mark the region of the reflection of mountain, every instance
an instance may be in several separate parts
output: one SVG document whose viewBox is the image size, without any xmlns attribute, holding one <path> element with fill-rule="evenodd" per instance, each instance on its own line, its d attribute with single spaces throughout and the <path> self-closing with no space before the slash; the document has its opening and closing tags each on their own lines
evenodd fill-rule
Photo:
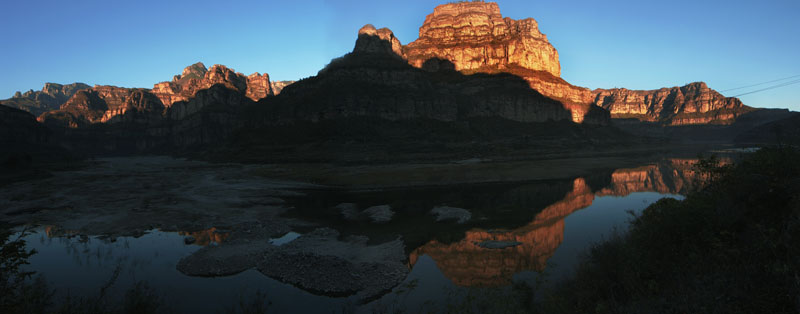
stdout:
<svg viewBox="0 0 800 314">
<path fill-rule="evenodd" d="M 671 159 L 661 163 L 628 169 L 619 169 L 613 172 L 611 176 L 611 184 L 607 187 L 595 193 L 599 196 L 625 196 L 634 192 L 658 192 L 664 194 L 685 194 L 697 177 L 697 173 L 692 169 L 697 160 L 693 159 Z"/>
<path fill-rule="evenodd" d="M 204 230 L 192 232 L 180 231 L 177 233 L 182 236 L 191 236 L 196 240 L 191 244 L 202 246 L 206 246 L 212 243 L 221 243 L 229 237 L 230 233 L 226 232 L 222 232 L 213 227 L 212 228 Z M 65 237 L 71 237 L 82 234 L 77 230 L 70 230 L 59 227 L 50 225 L 51 226 L 45 226 L 44 231 L 48 238 Z"/>
<path fill-rule="evenodd" d="M 180 231 L 178 235 L 187 236 L 191 236 L 196 240 L 193 244 L 202 246 L 206 246 L 212 243 L 221 243 L 229 237 L 229 233 L 225 232 L 221 232 L 213 227 L 209 229 L 193 232 Z"/>
<path fill-rule="evenodd" d="M 510 284 L 514 274 L 526 270 L 543 271 L 548 260 L 563 241 L 564 231 L 564 218 L 576 211 L 590 206 L 596 196 L 625 196 L 634 192 L 657 192 L 665 194 L 678 194 L 685 193 L 695 180 L 697 174 L 692 168 L 696 160 L 673 159 L 659 163 L 631 169 L 620 169 L 613 172 L 609 184 L 605 187 L 593 192 L 584 178 L 578 178 L 573 181 L 573 188 L 563 199 L 546 207 L 538 213 L 533 221 L 522 227 L 511 230 L 490 230 L 474 229 L 466 232 L 464 239 L 454 243 L 446 244 L 433 240 L 410 253 L 409 261 L 413 266 L 421 255 L 430 255 L 444 275 L 459 286 L 498 286 Z M 519 242 L 519 245 L 502 249 L 483 248 L 477 244 L 484 241 L 500 241 Z"/>
</svg>

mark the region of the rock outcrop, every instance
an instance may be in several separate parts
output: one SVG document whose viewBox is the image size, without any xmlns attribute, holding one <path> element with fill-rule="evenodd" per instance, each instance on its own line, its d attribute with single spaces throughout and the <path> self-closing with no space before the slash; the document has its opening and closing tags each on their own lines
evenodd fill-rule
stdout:
<svg viewBox="0 0 800 314">
<path fill-rule="evenodd" d="M 272 91 L 274 95 L 278 95 L 284 88 L 296 82 L 297 81 L 290 80 L 287 80 L 283 81 L 271 81 L 270 83 Z"/>
<path fill-rule="evenodd" d="M 517 21 L 510 18 L 503 18 L 497 3 L 475 2 L 460 2 L 437 6 L 432 14 L 428 15 L 419 30 L 419 38 L 405 47 L 406 57 L 413 66 L 421 67 L 429 58 L 440 58 L 450 60 L 458 71 L 467 70 L 504 69 L 510 65 L 516 65 L 526 69 L 547 72 L 559 78 L 561 70 L 557 51 L 548 41 L 546 36 L 539 31 L 537 22 L 531 18 Z"/>
<path fill-rule="evenodd" d="M 560 78 L 561 69 L 556 49 L 549 42 L 546 36 L 539 31 L 537 22 L 532 17 L 518 21 L 507 17 L 503 18 L 496 3 L 487 2 L 461 2 L 437 6 L 432 14 L 428 15 L 419 32 L 419 38 L 403 48 L 404 56 L 410 64 L 416 67 L 423 67 L 428 60 L 435 59 L 448 60 L 454 64 L 455 69 L 466 74 L 479 73 L 509 73 L 524 79 L 531 88 L 548 97 L 560 101 L 570 113 L 573 121 L 578 123 L 607 124 L 606 115 L 592 104 L 592 94 L 589 89 L 574 86 Z"/>
<path fill-rule="evenodd" d="M 95 86 L 89 89 L 79 91 L 57 110 L 44 113 L 37 119 L 41 122 L 53 126 L 75 128 L 97 123 L 127 121 L 136 120 L 142 123 L 146 123 L 152 119 L 158 119 L 165 108 L 160 100 L 147 89 L 135 89 L 112 86 Z"/>
<path fill-rule="evenodd" d="M 299 81 L 261 107 L 265 111 L 254 115 L 263 124 L 275 125 L 303 121 L 316 121 L 355 117 L 369 117 L 390 120 L 430 119 L 449 122 L 478 117 L 492 117 L 524 122 L 570 121 L 573 115 L 559 101 L 549 98 L 530 88 L 527 82 L 519 77 L 505 73 L 467 75 L 454 70 L 453 63 L 443 59 L 432 59 L 423 64 L 422 69 L 411 66 L 399 53 L 401 45 L 391 31 L 385 28 L 378 29 L 368 24 L 360 30 L 353 52 L 334 60 L 316 76 Z M 599 123 L 608 122 L 608 116 L 599 108 L 595 108 Z"/>
<path fill-rule="evenodd" d="M 158 83 L 154 85 L 152 91 L 162 102 L 167 108 L 177 101 L 186 101 L 192 98 L 200 90 L 207 89 L 216 84 L 222 84 L 229 88 L 246 93 L 247 97 L 255 101 L 274 95 L 268 73 L 261 74 L 257 72 L 250 75 L 246 76 L 222 65 L 214 65 L 208 70 L 203 63 L 199 62 L 184 69 L 181 75 L 174 76 L 172 81 Z"/>
<path fill-rule="evenodd" d="M 36 91 L 30 90 L 24 93 L 17 91 L 12 98 L 0 101 L 0 104 L 27 111 L 36 116 L 48 111 L 57 109 L 78 91 L 84 89 L 90 88 L 90 86 L 82 83 L 75 83 L 63 85 L 54 83 L 45 83 L 41 91 Z"/>
<path fill-rule="evenodd" d="M 246 76 L 222 65 L 215 65 L 208 69 L 200 62 L 185 68 L 181 74 L 174 76 L 172 81 L 155 84 L 152 90 L 137 88 L 125 88 L 113 86 L 96 86 L 77 92 L 58 109 L 41 115 L 39 121 L 55 126 L 75 128 L 96 123 L 134 122 L 141 123 L 155 123 L 162 119 L 179 120 L 199 111 L 207 105 L 222 103 L 237 106 L 243 104 L 240 95 L 256 100 L 273 95 L 269 74 L 256 73 Z M 235 92 L 220 92 L 219 89 L 209 92 L 215 85 Z"/>
<path fill-rule="evenodd" d="M 644 121 L 664 123 L 674 125 L 703 124 L 731 124 L 738 116 L 756 109 L 744 105 L 739 99 L 731 97 L 725 97 L 702 82 L 695 82 L 680 87 L 664 88 L 656 90 L 630 90 L 622 88 L 608 89 L 597 89 L 593 91 L 595 104 L 604 108 L 610 112 L 613 118 L 634 118 Z"/>
</svg>

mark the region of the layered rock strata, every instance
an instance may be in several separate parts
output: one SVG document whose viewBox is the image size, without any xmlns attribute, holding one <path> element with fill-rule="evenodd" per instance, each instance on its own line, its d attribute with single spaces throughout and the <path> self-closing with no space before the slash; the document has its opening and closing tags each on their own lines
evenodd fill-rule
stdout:
<svg viewBox="0 0 800 314">
<path fill-rule="evenodd" d="M 48 111 L 57 109 L 78 91 L 92 87 L 82 83 L 75 83 L 63 85 L 54 83 L 45 83 L 41 91 L 36 91 L 30 90 L 24 93 L 17 91 L 12 98 L 0 101 L 0 104 L 27 111 L 36 116 Z"/>
<path fill-rule="evenodd" d="M 243 95 L 252 100 L 256 100 L 273 95 L 269 74 L 256 73 L 246 76 L 222 65 L 215 65 L 208 69 L 200 62 L 184 68 L 182 74 L 175 76 L 171 82 L 156 83 L 152 90 L 137 88 L 125 88 L 113 86 L 95 86 L 76 93 L 57 110 L 45 113 L 39 117 L 39 121 L 58 126 L 74 128 L 96 123 L 111 123 L 129 121 L 144 123 L 156 122 L 162 119 L 182 119 L 191 114 L 212 103 L 231 101 L 232 104 L 242 104 L 241 98 L 227 99 L 229 95 L 221 96 L 219 92 L 200 93 L 218 85 Z"/>
<path fill-rule="evenodd" d="M 421 67 L 430 59 L 444 59 L 453 63 L 455 69 L 466 74 L 477 73 L 509 73 L 524 79 L 531 88 L 548 97 L 558 100 L 569 111 L 574 122 L 581 123 L 588 119 L 589 123 L 604 123 L 603 119 L 592 114 L 598 111 L 591 103 L 592 95 L 590 90 L 572 85 L 560 78 L 561 69 L 557 51 L 549 42 L 546 35 L 540 32 L 536 20 L 529 18 L 517 21 L 507 17 L 503 18 L 496 3 L 474 2 L 462 2 L 437 6 L 432 14 L 428 15 L 419 30 L 419 38 L 404 47 L 404 56 L 412 66 Z"/>
<path fill-rule="evenodd" d="M 294 121 L 315 121 L 354 117 L 371 117 L 392 120 L 429 119 L 449 122 L 478 117 L 495 117 L 522 122 L 572 121 L 573 115 L 563 104 L 532 89 L 523 78 L 505 73 L 467 75 L 457 71 L 451 61 L 437 58 L 428 60 L 419 68 L 409 65 L 400 53 L 401 44 L 391 31 L 385 28 L 377 29 L 371 25 L 366 25 L 360 31 L 353 52 L 333 61 L 316 76 L 299 81 L 270 101 L 256 117 L 263 119 L 260 123 L 275 125 L 290 123 Z M 600 107 L 584 115 L 599 124 L 608 123 L 608 115 Z"/>
<path fill-rule="evenodd" d="M 595 105 L 600 106 L 609 111 L 614 118 L 635 118 L 643 121 L 656 122 L 663 122 L 674 125 L 701 124 L 731 124 L 738 116 L 756 109 L 744 105 L 738 98 L 726 97 L 712 89 L 702 82 L 695 82 L 680 87 L 664 88 L 656 90 L 630 90 L 622 88 L 608 89 L 597 89 L 593 91 Z"/>
<path fill-rule="evenodd" d="M 727 98 L 709 88 L 703 83 L 695 83 L 684 86 L 650 91 L 632 91 L 624 89 L 593 90 L 573 85 L 560 78 L 561 68 L 556 50 L 539 30 L 537 22 L 531 18 L 516 20 L 502 17 L 497 3 L 477 2 L 460 2 L 437 6 L 432 14 L 428 15 L 419 30 L 419 38 L 403 47 L 403 55 L 411 65 L 422 68 L 426 61 L 435 58 L 448 60 L 454 64 L 454 68 L 466 74 L 507 72 L 520 77 L 527 81 L 530 87 L 548 97 L 561 101 L 566 109 L 572 113 L 572 121 L 582 123 L 597 105 L 609 111 L 616 118 L 635 118 L 639 120 L 677 125 L 696 124 L 726 124 L 735 120 L 738 116 L 752 110 L 734 98 Z"/>
<path fill-rule="evenodd" d="M 208 70 L 203 63 L 199 62 L 184 69 L 181 75 L 176 75 L 172 81 L 158 83 L 154 85 L 152 91 L 166 106 L 170 106 L 174 103 L 180 101 L 186 101 L 193 97 L 200 90 L 207 89 L 216 84 L 222 84 L 230 88 L 246 93 L 247 97 L 255 101 L 274 95 L 268 73 L 261 74 L 257 72 L 250 75 L 246 76 L 222 65 L 214 65 Z"/>
</svg>

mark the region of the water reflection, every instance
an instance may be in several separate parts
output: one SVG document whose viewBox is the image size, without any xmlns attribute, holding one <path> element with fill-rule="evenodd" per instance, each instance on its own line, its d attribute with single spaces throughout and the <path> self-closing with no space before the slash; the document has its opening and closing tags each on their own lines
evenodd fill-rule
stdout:
<svg viewBox="0 0 800 314">
<path fill-rule="evenodd" d="M 408 259 L 412 268 L 421 256 L 426 255 L 430 256 L 445 276 L 458 286 L 479 287 L 504 286 L 511 284 L 514 275 L 523 271 L 532 271 L 541 272 L 547 267 L 547 263 L 564 240 L 565 218 L 575 212 L 591 206 L 596 197 L 609 196 L 624 197 L 636 192 L 657 192 L 661 194 L 685 194 L 697 181 L 698 173 L 692 168 L 698 160 L 686 159 L 671 159 L 663 162 L 630 169 L 620 169 L 613 172 L 608 183 L 594 192 L 584 178 L 577 178 L 572 183 L 572 188 L 563 199 L 546 207 L 538 213 L 532 221 L 525 226 L 508 230 L 496 230 L 476 228 L 466 231 L 463 239 L 454 243 L 445 244 L 434 239 L 412 251 Z M 486 241 L 518 242 L 518 245 L 500 249 L 486 248 L 479 245 Z"/>
<path fill-rule="evenodd" d="M 394 240 L 400 235 L 405 245 L 409 268 L 413 268 L 405 283 L 419 281 L 425 300 L 438 299 L 431 288 L 452 285 L 460 287 L 494 287 L 511 285 L 522 273 L 550 270 L 554 261 L 567 269 L 591 241 L 596 241 L 615 226 L 624 225 L 626 209 L 640 210 L 660 197 L 684 194 L 695 186 L 700 176 L 692 167 L 698 162 L 692 159 L 668 159 L 638 167 L 608 171 L 569 180 L 536 180 L 525 182 L 461 185 L 373 191 L 308 191 L 301 196 L 286 197 L 290 215 L 315 224 L 307 230 L 299 229 L 276 238 L 253 239 L 277 246 L 289 243 L 320 226 L 336 228 L 345 240 L 350 235 L 366 235 L 373 244 Z M 332 306 L 339 307 L 350 301 L 315 295 L 269 278 L 254 270 L 223 278 L 188 277 L 176 271 L 177 261 L 200 250 L 218 249 L 242 239 L 231 237 L 232 231 L 210 228 L 205 230 L 168 232 L 152 231 L 137 237 L 104 238 L 81 235 L 77 231 L 48 226 L 42 234 L 28 236 L 29 246 L 41 252 L 31 258 L 31 269 L 43 274 L 62 291 L 93 294 L 118 266 L 124 269 L 117 286 L 121 289 L 141 280 L 151 282 L 171 300 L 189 300 L 188 295 L 203 295 L 204 299 L 193 304 L 176 304 L 180 310 L 208 309 L 222 285 L 229 300 L 233 300 L 243 292 L 230 292 L 244 284 L 266 290 L 278 311 L 291 311 L 302 305 L 304 311 L 323 312 Z M 336 206 L 342 203 L 354 203 L 361 211 L 371 206 L 389 205 L 396 213 L 389 223 L 377 224 L 364 220 L 353 221 L 343 218 Z M 469 210 L 471 218 L 459 224 L 456 220 L 440 222 L 430 211 L 442 205 Z M 497 241 L 515 245 L 503 248 L 490 248 L 480 245 L 487 241 Z M 188 236 L 194 239 L 193 245 L 186 245 Z M 200 248 L 216 244 L 220 247 Z"/>
<path fill-rule="evenodd" d="M 221 231 L 214 227 L 204 230 L 192 232 L 183 231 L 179 231 L 178 234 L 184 236 L 192 238 L 191 244 L 202 246 L 206 246 L 214 244 L 219 244 L 221 243 L 230 236 L 230 233 Z"/>
</svg>

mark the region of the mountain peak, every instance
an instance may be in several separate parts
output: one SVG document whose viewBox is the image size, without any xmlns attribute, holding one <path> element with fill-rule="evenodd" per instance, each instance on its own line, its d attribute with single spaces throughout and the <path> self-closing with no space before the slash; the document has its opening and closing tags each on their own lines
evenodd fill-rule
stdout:
<svg viewBox="0 0 800 314">
<path fill-rule="evenodd" d="M 355 46 L 353 52 L 377 53 L 384 52 L 391 52 L 399 56 L 403 56 L 403 46 L 390 29 L 386 28 L 377 29 L 371 24 L 367 24 L 358 31 L 358 38 Z"/>
</svg>

